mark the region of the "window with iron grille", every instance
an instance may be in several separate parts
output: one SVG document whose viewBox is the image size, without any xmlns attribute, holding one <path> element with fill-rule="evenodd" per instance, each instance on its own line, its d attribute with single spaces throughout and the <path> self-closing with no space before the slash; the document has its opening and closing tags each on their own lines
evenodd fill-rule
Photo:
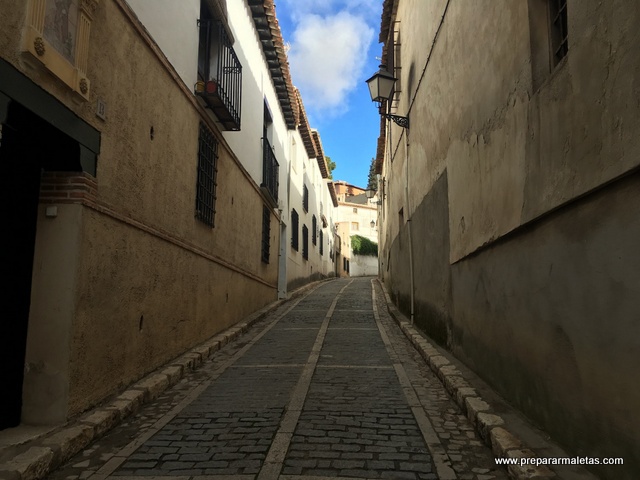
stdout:
<svg viewBox="0 0 640 480">
<path fill-rule="evenodd" d="M 198 164 L 195 213 L 196 218 L 208 225 L 214 228 L 215 213 L 217 165 L 218 156 L 217 151 L 218 144 L 212 133 L 205 125 L 201 123 L 199 135 Z"/>
<path fill-rule="evenodd" d="M 304 259 L 308 259 L 308 227 L 305 225 L 303 225 L 302 230 L 302 241 L 303 245 L 302 248 L 302 255 Z"/>
<path fill-rule="evenodd" d="M 320 230 L 319 235 L 319 253 L 321 257 L 323 254 L 323 232 L 324 231 Z"/>
<path fill-rule="evenodd" d="M 303 185 L 303 208 L 305 212 L 308 212 L 309 206 L 309 191 L 306 185 Z"/>
<path fill-rule="evenodd" d="M 207 2 L 202 1 L 200 15 L 198 22 L 199 34 L 198 61 L 198 82 L 195 87 L 195 93 L 204 99 L 207 107 L 211 109 L 225 129 L 235 131 L 241 129 L 242 66 L 232 46 L 232 42 L 222 22 L 215 18 L 209 9 Z"/>
<path fill-rule="evenodd" d="M 292 232 L 291 235 L 291 245 L 294 250 L 299 251 L 299 216 L 296 210 L 292 208 L 291 219 Z"/>
<path fill-rule="evenodd" d="M 312 241 L 313 245 L 317 245 L 317 219 L 315 215 L 313 215 L 312 220 Z"/>
<path fill-rule="evenodd" d="M 565 57 L 568 51 L 568 28 L 567 5 L 567 0 L 550 0 L 550 18 L 551 42 L 553 57 L 553 64 L 556 65 Z"/>
<path fill-rule="evenodd" d="M 269 264 L 270 246 L 270 237 L 271 215 L 269 208 L 267 206 L 263 206 L 262 223 L 262 234 L 261 257 L 263 262 Z"/>
</svg>

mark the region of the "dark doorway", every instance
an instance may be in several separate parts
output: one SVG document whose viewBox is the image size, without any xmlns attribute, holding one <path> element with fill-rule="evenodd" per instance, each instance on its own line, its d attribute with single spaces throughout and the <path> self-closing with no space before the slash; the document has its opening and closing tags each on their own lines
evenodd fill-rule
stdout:
<svg viewBox="0 0 640 480">
<path fill-rule="evenodd" d="M 45 170 L 66 171 L 80 171 L 80 149 L 78 143 L 16 102 L 10 102 L 7 119 L 1 126 L 0 137 L 0 169 L 4 183 L 0 191 L 0 203 L 5 211 L 3 222 L 3 247 L 0 251 L 0 264 L 2 268 L 3 286 L 0 290 L 0 378 L 3 392 L 0 396 L 0 430 L 19 425 L 22 405 L 22 391 L 29 313 L 41 172 Z"/>
</svg>

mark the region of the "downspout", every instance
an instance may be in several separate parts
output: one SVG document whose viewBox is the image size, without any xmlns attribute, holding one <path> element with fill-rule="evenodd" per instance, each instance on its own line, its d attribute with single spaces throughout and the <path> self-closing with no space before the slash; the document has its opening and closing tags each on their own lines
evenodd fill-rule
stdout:
<svg viewBox="0 0 640 480">
<path fill-rule="evenodd" d="M 405 203 L 407 210 L 407 223 L 409 246 L 409 258 L 410 280 L 410 321 L 413 326 L 414 323 L 414 307 L 415 303 L 414 292 L 414 276 L 413 253 L 412 231 L 411 226 L 411 213 L 409 201 L 409 128 L 404 128 L 405 140 Z"/>
</svg>

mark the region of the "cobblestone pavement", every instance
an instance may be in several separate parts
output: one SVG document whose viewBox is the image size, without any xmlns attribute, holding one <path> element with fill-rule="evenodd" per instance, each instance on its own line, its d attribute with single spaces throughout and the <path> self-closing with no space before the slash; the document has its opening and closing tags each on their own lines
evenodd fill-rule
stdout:
<svg viewBox="0 0 640 480">
<path fill-rule="evenodd" d="M 326 478 L 419 479 L 507 479 L 506 471 L 495 465 L 493 454 L 479 439 L 468 421 L 441 384 L 389 317 L 379 285 L 369 278 L 328 281 L 295 302 L 283 304 L 239 339 L 226 346 L 201 368 L 194 372 L 50 476 L 50 480 L 147 480 L 286 479 L 309 480 Z"/>
</svg>

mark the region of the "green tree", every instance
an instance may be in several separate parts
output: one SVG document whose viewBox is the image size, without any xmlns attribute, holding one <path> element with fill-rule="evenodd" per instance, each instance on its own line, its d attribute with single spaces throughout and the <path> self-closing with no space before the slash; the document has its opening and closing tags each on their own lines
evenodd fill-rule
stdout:
<svg viewBox="0 0 640 480">
<path fill-rule="evenodd" d="M 336 163 L 332 161 L 330 157 L 329 156 L 325 156 L 326 161 L 328 170 L 329 178 L 332 179 L 333 179 L 333 175 L 332 173 L 333 171 L 336 167 Z"/>
<path fill-rule="evenodd" d="M 378 256 L 378 244 L 366 238 L 359 235 L 354 235 L 350 237 L 351 239 L 351 249 L 355 255 L 365 255 Z"/>
<path fill-rule="evenodd" d="M 376 162 L 374 157 L 373 159 L 372 157 L 369 171 L 367 189 L 373 189 L 377 191 L 378 189 L 378 183 L 377 176 L 375 170 L 375 164 Z"/>
</svg>

